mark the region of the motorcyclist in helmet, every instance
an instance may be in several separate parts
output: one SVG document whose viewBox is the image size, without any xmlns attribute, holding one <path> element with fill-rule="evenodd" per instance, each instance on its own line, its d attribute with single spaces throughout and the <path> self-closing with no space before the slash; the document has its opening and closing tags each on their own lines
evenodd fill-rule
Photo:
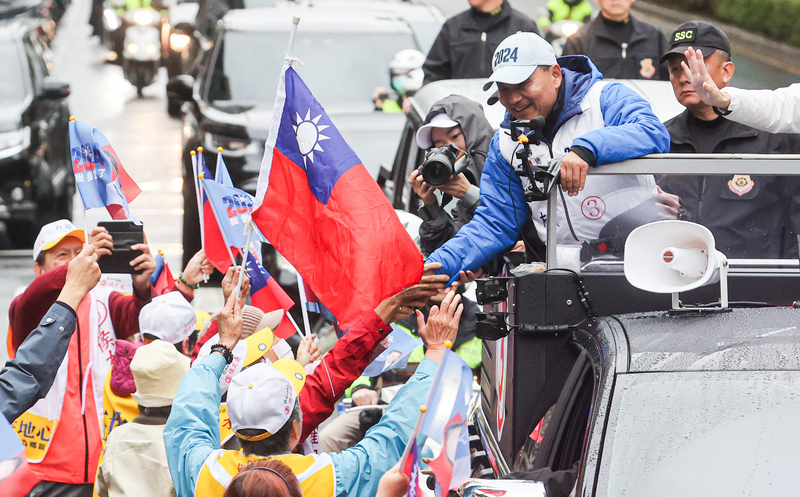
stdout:
<svg viewBox="0 0 800 497">
<path fill-rule="evenodd" d="M 548 14 L 541 17 L 538 22 L 540 29 L 544 29 L 548 27 L 553 23 L 563 20 L 572 20 L 584 23 L 591 19 L 592 12 L 592 8 L 589 0 L 549 0 L 547 4 Z"/>
<path fill-rule="evenodd" d="M 400 112 L 404 110 L 403 105 L 407 97 L 413 95 L 422 85 L 424 75 L 421 68 L 426 56 L 420 51 L 413 49 L 404 49 L 396 53 L 389 65 L 390 90 L 383 87 L 378 87 L 373 94 L 373 100 L 375 104 L 375 109 L 385 112 Z"/>
</svg>

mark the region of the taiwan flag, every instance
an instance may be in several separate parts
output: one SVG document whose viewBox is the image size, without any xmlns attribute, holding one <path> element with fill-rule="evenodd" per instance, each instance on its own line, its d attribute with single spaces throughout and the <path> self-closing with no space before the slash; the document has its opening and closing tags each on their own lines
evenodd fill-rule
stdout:
<svg viewBox="0 0 800 497">
<path fill-rule="evenodd" d="M 167 263 L 163 256 L 163 254 L 160 249 L 155 257 L 156 268 L 149 281 L 153 286 L 156 294 L 161 295 L 172 290 L 175 283 L 175 280 Z"/>
<path fill-rule="evenodd" d="M 201 229 L 203 233 L 202 237 L 203 247 L 207 260 L 220 272 L 224 274 L 232 264 L 231 254 L 228 250 L 228 245 L 224 238 L 203 185 L 203 180 L 213 178 L 205 163 L 204 155 L 202 152 L 193 157 L 194 177 L 199 206 Z"/>
<path fill-rule="evenodd" d="M 421 492 L 419 479 L 420 477 L 420 470 L 418 450 L 415 436 L 409 441 L 410 449 L 403 468 L 401 468 L 401 472 L 407 476 L 409 480 L 409 484 L 407 493 L 407 497 L 419 497 L 425 495 Z"/>
<path fill-rule="evenodd" d="M 336 317 L 343 328 L 347 328 L 386 298 L 420 281 L 423 268 L 422 255 L 403 227 L 384 194 L 338 131 L 324 110 L 292 67 L 283 65 L 270 131 L 260 172 L 253 218 L 271 244 L 287 259 Z"/>
<path fill-rule="evenodd" d="M 472 370 L 459 355 L 445 348 L 427 402 L 428 409 L 425 413 L 419 431 L 443 446 L 442 453 L 429 464 L 445 494 L 451 489 L 458 486 L 469 477 L 471 472 L 468 431 L 466 424 L 467 410 L 472 393 Z"/>
<path fill-rule="evenodd" d="M 84 123 L 76 121 L 71 117 L 69 124 L 70 153 L 76 185 L 84 206 L 84 210 L 106 207 L 113 220 L 129 219 L 138 224 L 142 224 L 129 212 L 129 205 L 142 191 L 126 172 L 119 158 L 105 136 L 98 130 Z"/>
<path fill-rule="evenodd" d="M 279 309 L 285 310 L 282 322 L 273 332 L 280 338 L 286 339 L 296 332 L 288 317 L 289 310 L 294 306 L 294 302 L 267 271 L 263 267 L 252 253 L 247 252 L 246 268 L 250 281 L 251 303 L 266 313 Z"/>
</svg>

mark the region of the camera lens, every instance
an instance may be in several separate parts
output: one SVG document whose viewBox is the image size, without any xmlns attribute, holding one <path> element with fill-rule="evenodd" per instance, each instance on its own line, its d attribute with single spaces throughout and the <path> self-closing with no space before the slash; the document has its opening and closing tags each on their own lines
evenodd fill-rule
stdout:
<svg viewBox="0 0 800 497">
<path fill-rule="evenodd" d="M 439 157 L 433 157 L 422 166 L 422 174 L 423 178 L 428 185 L 436 187 L 446 184 L 452 174 L 452 167 L 449 162 L 445 162 Z"/>
</svg>

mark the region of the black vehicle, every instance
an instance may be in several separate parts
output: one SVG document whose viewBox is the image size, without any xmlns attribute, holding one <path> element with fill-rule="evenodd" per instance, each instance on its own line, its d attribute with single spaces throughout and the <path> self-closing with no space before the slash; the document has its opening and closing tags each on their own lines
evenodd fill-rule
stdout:
<svg viewBox="0 0 800 497">
<path fill-rule="evenodd" d="M 190 152 L 202 146 L 207 166 L 214 173 L 219 146 L 235 187 L 254 195 L 272 114 L 276 88 L 290 31 L 292 15 L 300 15 L 302 19 L 295 42 L 294 54 L 303 64 L 294 66 L 373 177 L 382 164 L 391 161 L 405 119 L 402 113 L 382 113 L 374 110 L 372 95 L 375 88 L 386 84 L 388 63 L 398 50 L 417 47 L 412 31 L 405 22 L 369 14 L 299 7 L 295 9 L 277 12 L 269 8 L 230 11 L 225 17 L 212 51 L 207 53 L 196 79 L 183 74 L 169 83 L 168 92 L 183 100 L 184 159 L 184 259 L 190 257 L 201 247 Z"/>
<path fill-rule="evenodd" d="M 0 23 L 0 59 L 3 69 L 0 79 L 0 179 L 0 220 L 14 245 L 29 248 L 42 225 L 59 218 L 71 218 L 73 196 L 75 189 L 69 154 L 68 137 L 68 124 L 69 112 L 66 99 L 70 92 L 69 85 L 51 77 L 50 56 L 41 20 L 19 19 Z"/>
<path fill-rule="evenodd" d="M 479 280 L 478 299 L 485 306 L 476 333 L 485 339 L 480 401 L 471 418 L 474 476 L 504 480 L 476 480 L 462 485 L 460 495 L 553 496 L 794 495 L 800 486 L 800 476 L 793 469 L 800 432 L 794 421 L 800 412 L 800 277 L 797 260 L 730 260 L 708 256 L 702 277 L 695 281 L 681 274 L 680 285 L 668 280 L 671 248 L 712 251 L 710 245 L 696 245 L 695 233 L 706 228 L 683 221 L 661 221 L 680 228 L 671 232 L 658 222 L 641 227 L 626 239 L 625 260 L 601 259 L 587 262 L 576 272 L 550 259 L 546 271 Z M 692 175 L 704 170 L 726 171 L 754 167 L 732 157 L 699 156 L 689 159 L 637 159 L 611 168 L 616 172 L 652 173 L 661 169 Z M 796 160 L 761 155 L 753 165 L 766 174 L 786 174 L 797 170 Z M 701 286 L 718 274 L 720 283 Z"/>
</svg>

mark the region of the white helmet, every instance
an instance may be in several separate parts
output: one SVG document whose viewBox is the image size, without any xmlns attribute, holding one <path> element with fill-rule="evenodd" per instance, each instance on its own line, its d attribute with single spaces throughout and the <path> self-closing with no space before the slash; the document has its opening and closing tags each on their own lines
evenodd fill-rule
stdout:
<svg viewBox="0 0 800 497">
<path fill-rule="evenodd" d="M 397 52 L 389 65 L 390 72 L 393 74 L 407 73 L 412 70 L 421 68 L 427 57 L 420 51 L 413 49 L 404 49 Z"/>
<path fill-rule="evenodd" d="M 418 247 L 420 244 L 420 240 L 419 229 L 423 222 L 421 218 L 411 213 L 398 209 L 394 209 L 404 227 L 409 235 Z"/>
</svg>

